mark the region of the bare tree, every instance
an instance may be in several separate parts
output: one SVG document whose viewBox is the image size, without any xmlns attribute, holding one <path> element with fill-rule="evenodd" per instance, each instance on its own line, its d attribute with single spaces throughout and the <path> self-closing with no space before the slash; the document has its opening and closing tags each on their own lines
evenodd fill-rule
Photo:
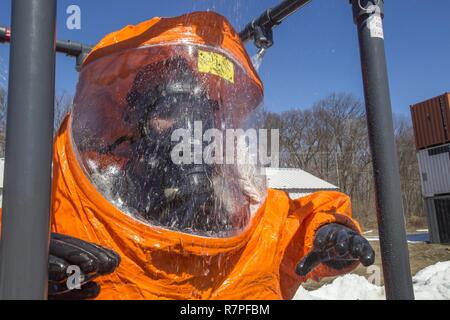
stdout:
<svg viewBox="0 0 450 320">
<path fill-rule="evenodd" d="M 55 98 L 55 112 L 54 131 L 58 130 L 61 123 L 70 110 L 72 103 L 73 97 L 67 93 L 63 91 L 58 94 Z M 6 133 L 7 107 L 7 94 L 6 90 L 2 87 L 0 87 L 0 158 L 3 158 L 5 155 Z"/>
<path fill-rule="evenodd" d="M 425 211 L 421 193 L 421 189 L 420 172 L 416 152 L 413 128 L 410 120 L 407 117 L 395 116 L 395 131 L 398 154 L 399 166 L 404 209 L 407 217 L 412 219 L 416 219 L 424 216 Z"/>
<path fill-rule="evenodd" d="M 62 122 L 67 115 L 70 111 L 72 106 L 73 98 L 73 96 L 72 96 L 65 91 L 61 91 L 56 95 L 55 100 L 55 109 L 54 124 L 54 128 L 55 132 L 58 130 Z"/>
<path fill-rule="evenodd" d="M 265 118 L 266 129 L 280 128 L 280 165 L 286 167 L 301 168 L 313 174 L 338 186 L 341 191 L 351 196 L 355 215 L 367 225 L 375 224 L 375 206 L 373 174 L 364 106 L 362 102 L 351 95 L 342 93 L 334 93 L 317 102 L 309 109 L 295 109 L 279 114 L 266 112 Z M 423 206 L 421 197 L 419 173 L 414 143 L 414 137 L 410 121 L 406 118 L 396 120 L 396 135 L 399 157 L 399 161 L 405 211 L 407 217 L 424 216 Z"/>
</svg>

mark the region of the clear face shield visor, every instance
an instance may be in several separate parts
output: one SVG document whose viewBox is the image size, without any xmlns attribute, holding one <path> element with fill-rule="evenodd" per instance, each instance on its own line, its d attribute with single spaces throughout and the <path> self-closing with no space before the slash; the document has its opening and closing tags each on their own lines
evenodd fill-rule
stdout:
<svg viewBox="0 0 450 320">
<path fill-rule="evenodd" d="M 72 138 L 79 161 L 87 176 L 100 193 L 120 210 L 143 223 L 180 232 L 209 237 L 227 237 L 236 236 L 247 228 L 266 195 L 266 180 L 255 159 L 257 150 L 251 147 L 253 135 L 240 135 L 256 124 L 252 119 L 262 98 L 260 92 L 239 65 L 217 49 L 182 45 L 167 45 L 136 49 L 103 58 L 88 65 L 82 73 L 72 116 Z M 230 82 L 230 73 L 217 75 L 221 71 L 199 72 L 199 52 L 207 52 L 220 56 L 232 66 L 233 78 Z M 113 62 L 122 66 L 107 70 L 106 65 Z M 152 57 L 155 61 L 151 61 L 142 57 Z"/>
</svg>

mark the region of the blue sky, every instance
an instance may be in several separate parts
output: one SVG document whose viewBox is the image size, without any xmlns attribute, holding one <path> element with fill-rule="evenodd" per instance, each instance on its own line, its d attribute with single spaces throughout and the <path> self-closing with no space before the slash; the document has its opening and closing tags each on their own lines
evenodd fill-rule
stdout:
<svg viewBox="0 0 450 320">
<path fill-rule="evenodd" d="M 362 99 L 362 85 L 356 29 L 352 19 L 351 8 L 347 0 L 314 0 L 307 8 L 291 17 L 274 31 L 275 46 L 268 51 L 259 73 L 266 87 L 265 104 L 269 110 L 278 112 L 294 108 L 306 108 L 311 106 L 314 102 L 332 92 L 349 92 Z M 409 114 L 409 105 L 450 90 L 450 0 L 386 0 L 385 37 L 394 113 Z M 128 24 L 135 24 L 155 16 L 174 16 L 193 11 L 204 10 L 213 10 L 225 15 L 238 30 L 268 7 L 278 4 L 279 0 L 131 0 L 125 1 L 109 0 L 58 0 L 58 38 L 75 40 L 94 44 L 109 32 L 119 29 Z M 59 55 L 57 59 L 57 89 L 74 93 L 77 77 L 73 59 Z M 81 30 L 67 30 L 66 25 L 66 8 L 72 4 L 80 5 L 82 17 Z M 0 84 L 6 84 L 9 47 L 0 44 Z M 0 0 L 0 25 L 10 25 L 11 0 Z M 247 45 L 249 52 L 253 54 L 255 50 L 252 45 Z"/>
</svg>

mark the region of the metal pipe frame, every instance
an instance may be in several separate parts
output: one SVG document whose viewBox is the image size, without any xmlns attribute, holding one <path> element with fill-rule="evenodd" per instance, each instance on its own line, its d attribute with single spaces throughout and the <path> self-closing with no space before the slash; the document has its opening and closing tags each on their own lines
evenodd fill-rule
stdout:
<svg viewBox="0 0 450 320">
<path fill-rule="evenodd" d="M 369 136 L 372 156 L 376 196 L 377 214 L 386 297 L 390 300 L 410 300 L 414 299 L 403 208 L 397 152 L 395 141 L 391 102 L 384 42 L 383 20 L 384 16 L 384 0 L 350 0 L 353 10 L 354 21 L 357 26 L 358 32 L 361 61 Z"/>
<path fill-rule="evenodd" d="M 258 26 L 264 29 L 271 29 L 280 24 L 289 16 L 305 6 L 311 2 L 311 0 L 285 0 L 278 5 L 265 11 L 262 15 L 248 24 L 239 34 L 242 42 L 246 42 L 252 40 L 254 36 L 255 26 Z"/>
<path fill-rule="evenodd" d="M 12 5 L 12 24 L 14 32 L 11 37 L 8 97 L 7 131 L 3 210 L 0 252 L 0 299 L 13 300 L 46 300 L 47 289 L 51 194 L 51 174 L 54 114 L 56 0 L 13 0 Z"/>
</svg>

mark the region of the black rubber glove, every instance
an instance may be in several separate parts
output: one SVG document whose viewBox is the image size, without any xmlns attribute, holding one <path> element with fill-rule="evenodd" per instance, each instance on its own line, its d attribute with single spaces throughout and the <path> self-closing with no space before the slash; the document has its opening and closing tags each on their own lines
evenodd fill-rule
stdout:
<svg viewBox="0 0 450 320">
<path fill-rule="evenodd" d="M 334 269 L 339 270 L 349 266 L 356 261 L 360 261 L 366 267 L 373 264 L 375 259 L 375 252 L 367 240 L 359 234 L 346 226 L 334 223 L 323 226 L 316 233 L 316 234 L 311 252 L 299 262 L 296 269 L 296 273 L 301 276 L 305 276 L 322 263 Z"/>
<path fill-rule="evenodd" d="M 97 297 L 100 291 L 99 285 L 92 281 L 97 277 L 111 273 L 116 269 L 120 262 L 120 256 L 113 251 L 92 243 L 90 243 L 72 237 L 54 233 L 51 236 L 49 252 L 49 272 L 48 299 L 61 299 L 65 300 L 72 299 L 91 299 Z M 79 267 L 80 277 L 74 272 L 68 272 L 69 265 Z M 67 285 L 68 283 L 80 284 L 80 289 L 76 289 L 70 290 Z M 79 282 L 70 282 L 74 279 Z"/>
</svg>

